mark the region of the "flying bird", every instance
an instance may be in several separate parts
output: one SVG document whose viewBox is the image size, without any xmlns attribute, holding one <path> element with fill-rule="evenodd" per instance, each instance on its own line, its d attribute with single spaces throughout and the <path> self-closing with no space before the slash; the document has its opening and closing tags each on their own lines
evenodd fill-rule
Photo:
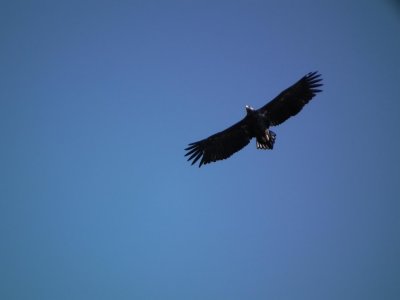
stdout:
<svg viewBox="0 0 400 300">
<path fill-rule="evenodd" d="M 220 160 L 226 159 L 246 146 L 252 138 L 256 138 L 256 145 L 257 149 L 273 149 L 276 137 L 275 133 L 269 129 L 272 126 L 276 126 L 299 113 L 306 104 L 321 90 L 317 88 L 322 86 L 321 80 L 321 75 L 316 72 L 310 72 L 294 84 L 280 93 L 280 94 L 268 103 L 259 109 L 255 109 L 250 106 L 246 105 L 246 116 L 240 121 L 228 128 L 199 141 L 191 143 L 187 146 L 185 156 L 189 156 L 187 161 L 192 161 L 192 165 L 199 161 L 199 167 L 206 164 Z"/>
</svg>

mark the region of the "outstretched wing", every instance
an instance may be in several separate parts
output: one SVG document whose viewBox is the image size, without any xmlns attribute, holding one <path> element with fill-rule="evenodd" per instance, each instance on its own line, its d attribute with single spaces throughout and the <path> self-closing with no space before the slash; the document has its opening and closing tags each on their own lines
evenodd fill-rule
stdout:
<svg viewBox="0 0 400 300">
<path fill-rule="evenodd" d="M 296 115 L 317 93 L 322 91 L 318 87 L 322 86 L 320 75 L 316 72 L 310 72 L 293 85 L 282 92 L 275 98 L 263 107 L 259 109 L 260 112 L 268 116 L 272 126 L 278 125 L 282 123 L 292 116 Z"/>
<path fill-rule="evenodd" d="M 199 167 L 206 164 L 227 158 L 247 145 L 248 145 L 252 137 L 250 133 L 246 118 L 230 127 L 207 138 L 190 144 L 185 150 L 188 152 L 184 156 L 189 156 L 188 161 L 192 161 L 192 165 L 196 163 L 200 159 Z"/>
</svg>

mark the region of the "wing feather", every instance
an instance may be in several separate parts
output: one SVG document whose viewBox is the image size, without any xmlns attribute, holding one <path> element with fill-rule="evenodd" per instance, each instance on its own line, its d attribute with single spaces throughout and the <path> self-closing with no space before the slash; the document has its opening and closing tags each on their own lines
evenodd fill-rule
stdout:
<svg viewBox="0 0 400 300">
<path fill-rule="evenodd" d="M 317 88 L 322 86 L 320 75 L 318 72 L 310 72 L 294 84 L 282 92 L 275 98 L 260 109 L 261 112 L 269 117 L 272 127 L 282 123 L 292 116 L 294 116 L 299 113 L 306 104 L 319 92 L 322 90 Z"/>
<path fill-rule="evenodd" d="M 192 165 L 196 163 L 200 158 L 199 166 L 220 160 L 226 159 L 243 148 L 248 145 L 252 137 L 250 133 L 246 118 L 230 127 L 207 138 L 190 144 L 185 150 L 188 152 L 184 156 L 189 156 L 188 161 L 192 161 Z"/>
</svg>

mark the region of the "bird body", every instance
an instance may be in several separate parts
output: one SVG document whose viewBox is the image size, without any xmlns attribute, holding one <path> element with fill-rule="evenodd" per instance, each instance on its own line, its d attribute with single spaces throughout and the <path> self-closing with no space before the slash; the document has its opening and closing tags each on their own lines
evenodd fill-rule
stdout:
<svg viewBox="0 0 400 300">
<path fill-rule="evenodd" d="M 252 129 L 252 132 L 250 132 L 251 137 L 256 137 L 256 145 L 257 149 L 273 149 L 273 145 L 275 140 L 275 133 L 269 130 L 270 125 L 270 121 L 267 114 L 263 113 L 262 111 L 253 109 L 252 107 L 247 105 L 246 108 L 247 116 L 248 120 L 247 121 L 248 127 Z"/>
<path fill-rule="evenodd" d="M 272 126 L 276 126 L 282 123 L 292 116 L 296 115 L 316 94 L 321 91 L 318 87 L 322 86 L 320 75 L 316 72 L 310 72 L 293 85 L 282 92 L 276 97 L 268 103 L 259 109 L 255 109 L 250 106 L 246 106 L 246 116 L 240 121 L 228 128 L 222 131 L 212 135 L 205 139 L 192 143 L 185 149 L 188 152 L 184 156 L 189 156 L 188 161 L 192 161 L 192 165 L 200 159 L 199 167 L 205 164 L 225 159 L 248 145 L 252 138 L 256 138 L 256 145 L 257 149 L 273 149 L 276 137 L 275 133 L 269 129 Z"/>
</svg>

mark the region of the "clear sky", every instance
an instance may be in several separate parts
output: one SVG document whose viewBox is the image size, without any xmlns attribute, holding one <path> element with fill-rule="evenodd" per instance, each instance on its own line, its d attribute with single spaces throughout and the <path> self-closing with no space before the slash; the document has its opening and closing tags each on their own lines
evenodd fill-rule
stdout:
<svg viewBox="0 0 400 300">
<path fill-rule="evenodd" d="M 140 300 L 241 299 L 342 299 L 400 299 L 400 8 L 395 1 L 346 1 L 79 1 L 1 1 L 0 10 L 0 299 L 136 299 Z M 189 164 L 183 156 L 186 145 L 226 128 L 244 116 L 246 103 L 257 109 L 311 70 L 323 74 L 324 89 L 301 113 L 275 129 L 277 140 L 273 151 L 257 151 L 254 142 L 227 160 L 199 168 Z"/>
</svg>

